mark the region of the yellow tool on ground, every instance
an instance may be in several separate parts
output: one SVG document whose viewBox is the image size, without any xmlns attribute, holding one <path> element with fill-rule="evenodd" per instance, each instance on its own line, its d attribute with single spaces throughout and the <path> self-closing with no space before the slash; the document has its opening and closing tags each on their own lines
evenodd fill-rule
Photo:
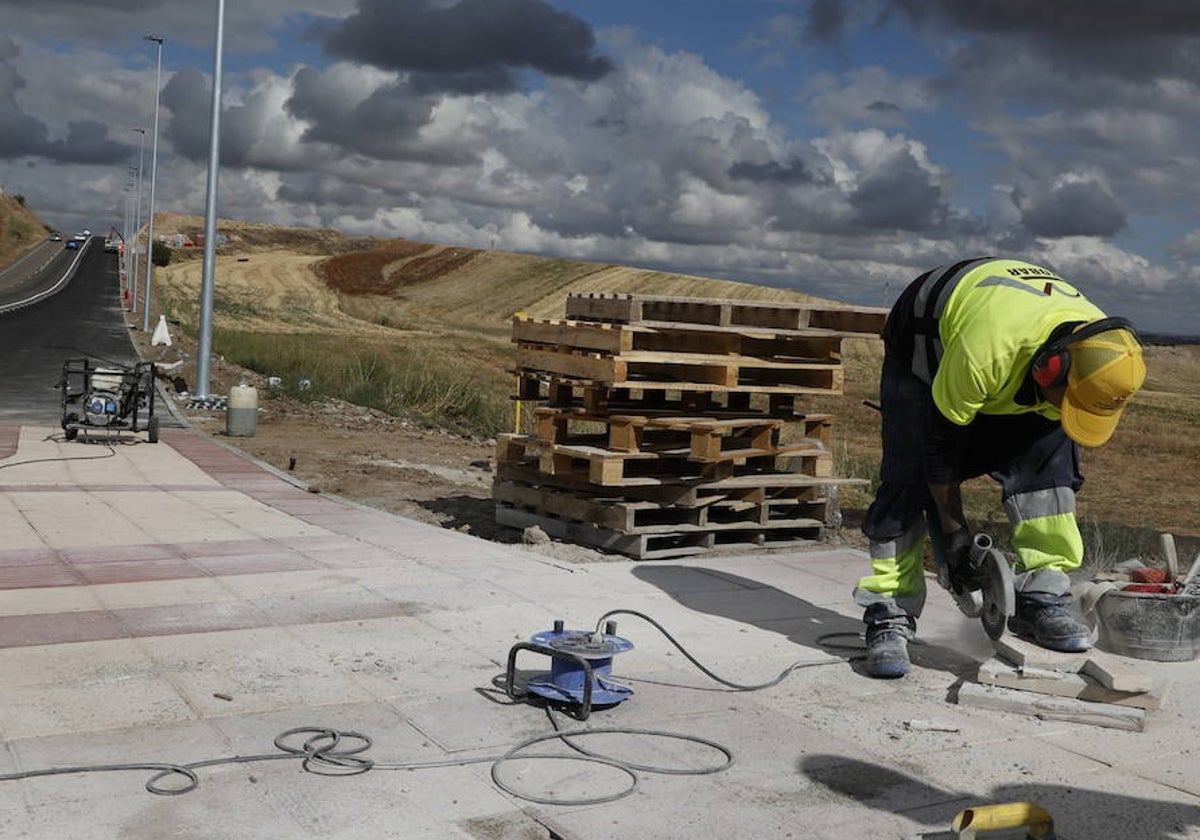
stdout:
<svg viewBox="0 0 1200 840">
<path fill-rule="evenodd" d="M 964 810 L 955 817 L 950 831 L 918 835 L 904 840 L 974 840 L 985 833 L 988 840 L 1064 840 L 1055 833 L 1053 819 L 1042 806 L 1031 802 L 1021 802 L 981 806 Z"/>
</svg>

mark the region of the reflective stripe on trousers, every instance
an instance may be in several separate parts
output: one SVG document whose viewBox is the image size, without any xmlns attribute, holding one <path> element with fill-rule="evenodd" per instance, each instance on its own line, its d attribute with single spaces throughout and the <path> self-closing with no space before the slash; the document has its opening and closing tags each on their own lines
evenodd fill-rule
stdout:
<svg viewBox="0 0 1200 840">
<path fill-rule="evenodd" d="M 880 542 L 872 541 L 870 547 L 873 574 L 863 577 L 858 581 L 855 596 L 855 602 L 864 607 L 879 600 L 878 596 L 893 598 L 903 611 L 914 618 L 920 616 L 926 596 L 924 557 L 926 537 L 926 524 L 923 516 L 918 516 L 907 531 L 898 539 Z"/>
<path fill-rule="evenodd" d="M 1005 511 L 1013 527 L 1012 544 L 1018 558 L 1018 570 L 1033 571 L 1044 568 L 1051 568 L 1068 573 L 1082 565 L 1084 549 L 1075 514 L 1075 492 L 1069 487 L 1053 487 L 1048 489 L 1015 493 L 1004 500 Z"/>
</svg>

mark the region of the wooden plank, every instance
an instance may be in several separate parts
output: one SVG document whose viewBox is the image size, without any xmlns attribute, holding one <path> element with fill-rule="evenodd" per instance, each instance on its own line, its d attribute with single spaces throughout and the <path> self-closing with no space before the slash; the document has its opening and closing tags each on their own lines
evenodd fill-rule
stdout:
<svg viewBox="0 0 1200 840">
<path fill-rule="evenodd" d="M 651 322 L 707 324 L 711 326 L 729 326 L 779 328 L 824 328 L 878 337 L 888 312 L 886 308 L 784 302 L 621 294 L 570 293 L 566 302 L 567 319 L 582 319 L 644 324 Z"/>
<path fill-rule="evenodd" d="M 685 354 L 734 354 L 766 359 L 773 358 L 830 362 L 842 359 L 842 337 L 854 337 L 854 332 L 845 334 L 823 329 L 780 329 L 714 326 L 679 323 L 650 326 L 575 320 L 536 319 L 519 315 L 513 320 L 512 341 L 521 346 L 547 349 L 591 351 L 614 355 L 635 351 L 646 351 Z"/>
<path fill-rule="evenodd" d="M 611 492 L 618 492 L 629 498 L 654 498 L 666 503 L 682 503 L 669 499 L 686 495 L 694 498 L 699 494 L 746 493 L 762 490 L 772 492 L 787 490 L 823 490 L 832 486 L 862 486 L 868 483 L 865 479 L 816 476 L 804 473 L 768 471 L 734 475 L 717 478 L 699 476 L 663 475 L 626 478 L 620 486 L 604 489 Z M 578 474 L 550 475 L 539 473 L 536 464 L 525 457 L 502 461 L 498 456 L 498 475 L 506 479 L 580 490 L 595 489 L 595 485 L 580 479 Z"/>
<path fill-rule="evenodd" d="M 496 523 L 518 528 L 538 526 L 552 537 L 617 552 L 641 560 L 686 556 L 706 553 L 716 549 L 758 548 L 817 544 L 820 540 L 823 527 L 819 524 L 796 528 L 752 526 L 722 527 L 682 527 L 675 529 L 626 534 L 607 529 L 536 514 L 498 504 L 496 511 Z"/>
<path fill-rule="evenodd" d="M 761 415 L 793 420 L 807 414 L 797 398 L 807 394 L 828 394 L 829 390 L 798 387 L 772 387 L 752 386 L 722 389 L 711 385 L 693 385 L 678 382 L 662 383 L 646 382 L 626 383 L 619 387 L 603 382 L 581 378 L 574 378 L 540 370 L 515 368 L 511 371 L 518 379 L 518 400 L 544 402 L 554 407 L 585 410 L 594 414 L 623 413 L 650 414 L 684 414 L 701 412 L 710 415 L 734 414 L 738 416 Z"/>
<path fill-rule="evenodd" d="M 629 556 L 641 560 L 672 558 L 708 553 L 712 546 L 712 537 L 705 533 L 698 533 L 679 538 L 667 540 L 661 539 L 655 540 L 646 535 L 628 535 L 566 521 L 549 518 L 502 506 L 496 506 L 496 523 L 520 529 L 536 526 L 541 528 L 551 537 L 565 541 L 583 544 Z"/>
<path fill-rule="evenodd" d="M 1144 731 L 1148 712 L 1144 709 L 1034 693 L 996 686 L 965 682 L 958 688 L 957 701 L 959 705 L 976 708 L 1005 711 L 1050 720 L 1067 721 L 1082 724 L 1133 731 Z"/>
<path fill-rule="evenodd" d="M 512 322 L 512 341 L 525 344 L 544 345 L 556 345 L 563 348 L 574 348 L 612 354 L 626 352 L 634 348 L 635 336 L 638 331 L 649 331 L 641 327 L 633 327 L 624 324 L 538 319 L 517 315 Z"/>
<path fill-rule="evenodd" d="M 1160 709 L 1165 695 L 1165 683 L 1148 690 L 1135 692 L 1114 690 L 1101 684 L 1093 678 L 1082 673 L 1069 673 L 1029 667 L 1019 668 L 997 657 L 993 657 L 980 665 L 977 678 L 980 683 L 1025 691 L 1147 709 Z"/>
<path fill-rule="evenodd" d="M 624 533 L 662 533 L 676 531 L 681 527 L 720 530 L 750 526 L 762 526 L 769 529 L 806 528 L 826 524 L 828 513 L 826 499 L 775 498 L 746 501 L 735 498 L 713 497 L 704 504 L 689 506 L 665 505 L 608 495 L 594 496 L 584 491 L 571 491 L 535 484 L 526 484 L 506 479 L 499 479 L 493 483 L 492 499 L 533 513 L 606 528 Z"/>
<path fill-rule="evenodd" d="M 832 457 L 819 441 L 806 440 L 785 444 L 767 450 L 739 449 L 722 451 L 717 458 L 695 458 L 691 446 L 633 451 L 622 451 L 582 442 L 561 444 L 547 442 L 531 437 L 512 434 L 497 440 L 497 462 L 505 463 L 536 458 L 540 472 L 549 475 L 571 474 L 586 468 L 590 482 L 604 486 L 621 486 L 629 479 L 651 475 L 715 479 L 734 476 L 739 471 L 746 473 L 775 471 L 781 463 L 792 463 L 803 474 L 820 476 L 832 470 Z"/>
<path fill-rule="evenodd" d="M 642 453 L 655 452 L 685 456 L 694 461 L 707 463 L 775 455 L 789 456 L 801 453 L 823 453 L 828 451 L 825 441 L 818 438 L 806 438 L 780 443 L 779 439 L 785 420 L 765 417 L 721 419 L 694 417 L 611 415 L 605 416 L 550 407 L 535 408 L 538 441 L 545 445 L 606 447 L 616 453 Z M 825 424 L 814 422 L 807 425 L 822 434 Z M 607 427 L 606 432 L 592 430 Z M 581 425 L 589 431 L 578 431 Z"/>
</svg>

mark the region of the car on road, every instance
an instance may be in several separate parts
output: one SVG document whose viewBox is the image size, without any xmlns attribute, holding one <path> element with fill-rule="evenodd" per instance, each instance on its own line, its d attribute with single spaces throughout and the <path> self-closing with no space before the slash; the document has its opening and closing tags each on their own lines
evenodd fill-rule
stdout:
<svg viewBox="0 0 1200 840">
<path fill-rule="evenodd" d="M 76 239 L 70 239 L 65 244 L 66 249 L 78 250 L 80 247 L 80 241 Z"/>
<path fill-rule="evenodd" d="M 62 241 L 62 234 L 56 231 L 51 233 L 49 239 L 56 242 L 58 241 Z"/>
</svg>

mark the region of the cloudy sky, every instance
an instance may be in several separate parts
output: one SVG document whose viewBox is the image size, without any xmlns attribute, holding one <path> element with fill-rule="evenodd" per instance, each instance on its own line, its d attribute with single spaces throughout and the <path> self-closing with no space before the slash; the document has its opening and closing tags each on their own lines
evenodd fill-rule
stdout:
<svg viewBox="0 0 1200 840">
<path fill-rule="evenodd" d="M 854 303 L 888 305 L 918 272 L 966 255 L 1011 255 L 1052 266 L 1112 314 L 1131 316 L 1144 331 L 1200 334 L 1200 8 L 1195 0 L 1002 0 L 233 0 L 227 3 L 219 213 L 223 217 L 622 263 L 796 288 Z M 157 52 L 145 33 L 164 36 L 156 208 L 203 215 L 217 0 L 0 0 L 0 181 L 55 227 L 104 231 L 122 221 L 146 127 L 143 199 L 147 201 Z"/>
</svg>

